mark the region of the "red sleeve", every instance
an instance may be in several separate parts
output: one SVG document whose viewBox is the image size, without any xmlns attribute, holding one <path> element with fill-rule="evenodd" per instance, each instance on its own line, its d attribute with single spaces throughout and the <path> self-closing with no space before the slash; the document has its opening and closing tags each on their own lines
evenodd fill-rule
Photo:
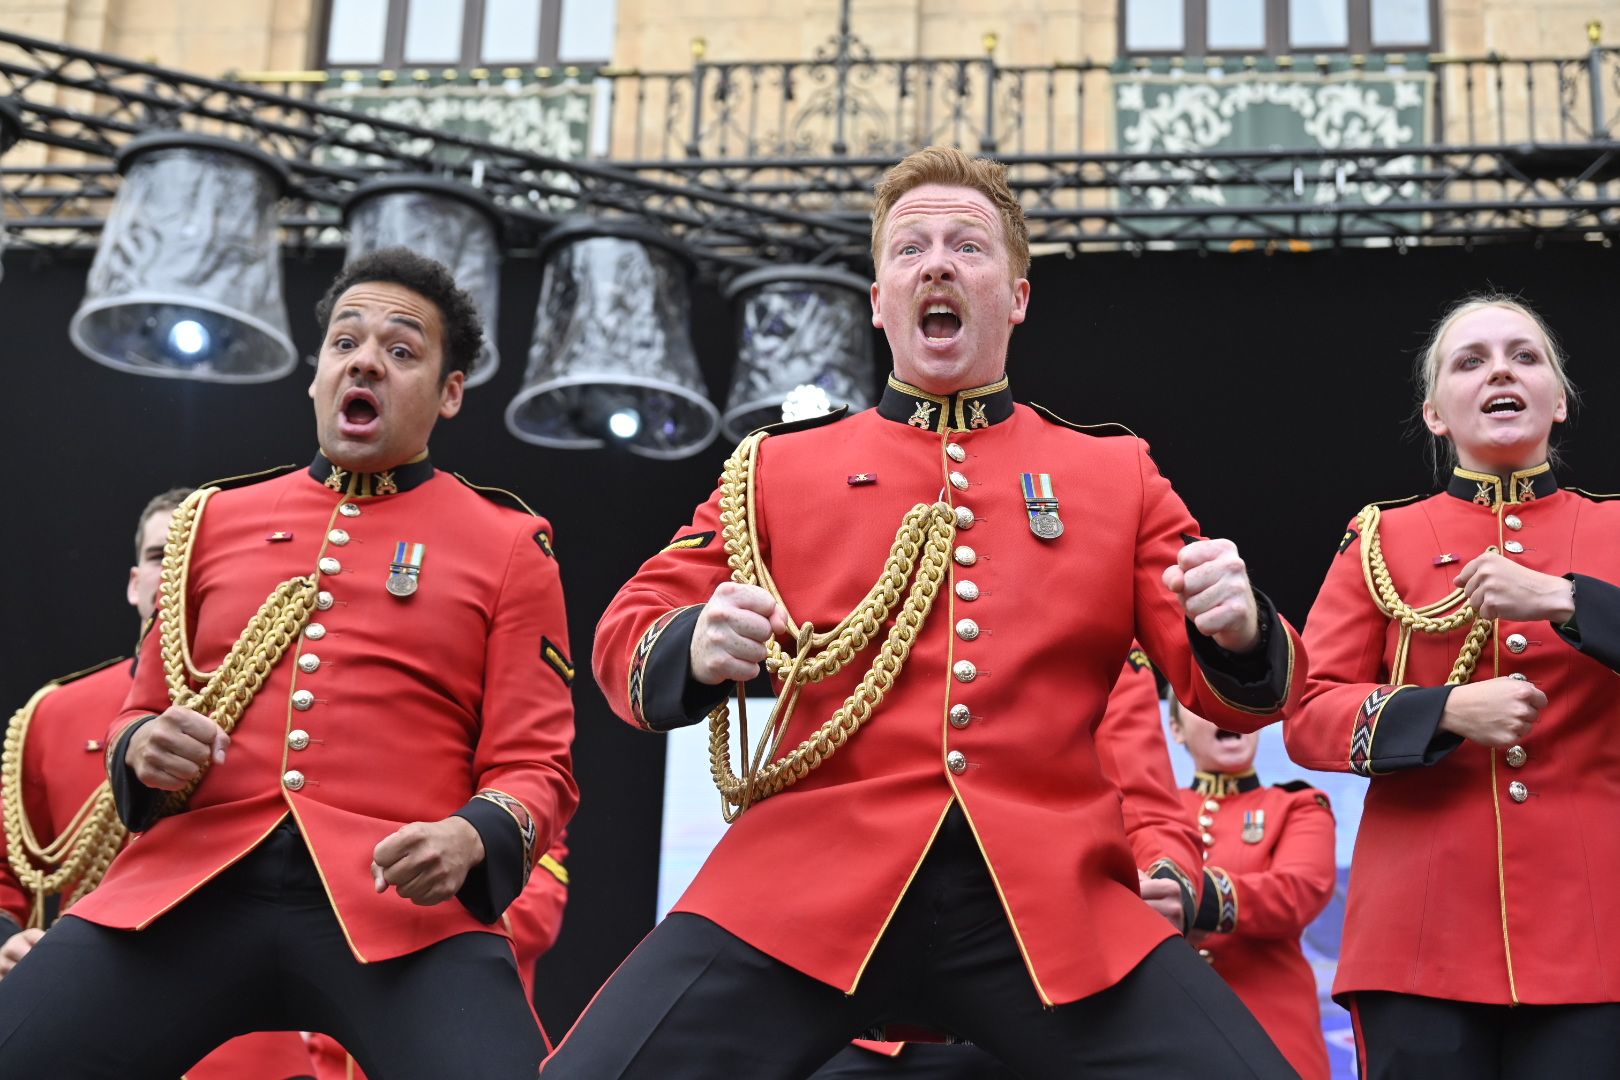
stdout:
<svg viewBox="0 0 1620 1080">
<path fill-rule="evenodd" d="M 1437 761 L 1458 744 L 1456 738 L 1437 731 L 1449 688 L 1391 684 L 1384 658 L 1391 621 L 1375 604 L 1362 568 L 1361 545 L 1357 522 L 1352 520 L 1308 617 L 1306 643 L 1313 662 L 1299 707 L 1289 713 L 1283 728 L 1289 756 L 1303 767 L 1325 771 L 1353 772 L 1366 776 Z"/>
<path fill-rule="evenodd" d="M 555 943 L 559 935 L 568 895 L 566 861 L 568 853 L 566 834 L 555 841 L 537 866 L 524 890 L 505 912 L 507 927 L 511 934 L 518 965 L 526 986 L 532 982 L 534 965 Z"/>
<path fill-rule="evenodd" d="M 1136 441 L 1142 488 L 1134 587 L 1137 638 L 1169 682 L 1183 705 L 1229 731 L 1251 732 L 1277 720 L 1297 702 L 1306 675 L 1305 648 L 1294 631 L 1260 595 L 1265 650 L 1251 657 L 1217 659 L 1223 651 L 1193 629 L 1177 599 L 1163 583 L 1163 572 L 1176 562 L 1179 549 L 1201 536 L 1196 521 L 1148 456 L 1146 444 Z"/>
<path fill-rule="evenodd" d="M 1267 870 L 1232 874 L 1218 867 L 1206 867 L 1206 873 L 1217 887 L 1206 891 L 1235 895 L 1235 934 L 1256 937 L 1297 937 L 1325 908 L 1332 895 L 1336 880 L 1334 819 L 1326 796 L 1312 788 L 1295 793 L 1282 833 L 1273 851 Z"/>
<path fill-rule="evenodd" d="M 1110 695 L 1105 712 L 1093 735 L 1103 771 L 1120 793 L 1127 835 L 1138 869 L 1146 870 L 1168 859 L 1190 883 L 1196 904 L 1201 861 L 1198 831 L 1182 809 L 1163 732 L 1156 681 L 1144 654 L 1134 649 Z"/>
</svg>

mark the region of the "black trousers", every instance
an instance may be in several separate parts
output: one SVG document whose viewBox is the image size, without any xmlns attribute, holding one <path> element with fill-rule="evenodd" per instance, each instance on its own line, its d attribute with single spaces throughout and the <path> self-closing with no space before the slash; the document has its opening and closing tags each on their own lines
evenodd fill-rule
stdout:
<svg viewBox="0 0 1620 1080">
<path fill-rule="evenodd" d="M 111 930 L 67 915 L 0 984 L 0 1077 L 63 1080 L 173 1080 L 222 1042 L 250 1031 L 305 1030 L 325 1032 L 342 1042 L 373 1080 L 441 1080 L 452 1077 L 533 1080 L 545 1049 L 506 940 L 489 933 L 461 934 L 403 958 L 359 964 L 347 944 L 301 837 L 288 820 L 254 852 L 142 932 Z"/>
<path fill-rule="evenodd" d="M 1386 992 L 1361 992 L 1350 996 L 1349 1005 L 1352 1013 L 1363 1080 L 1571 1080 L 1575 1078 L 1620 1077 L 1620 1004 L 1548 1005 L 1485 1005 Z"/>
<path fill-rule="evenodd" d="M 1047 1009 L 1037 996 L 988 873 L 961 813 L 953 811 L 891 922 L 855 994 L 848 996 L 767 956 L 706 919 L 677 912 L 649 934 L 609 981 L 542 1069 L 543 1080 L 708 1080 L 715 1077 L 746 1077 L 750 1080 L 804 1080 L 865 1029 L 884 1024 L 917 1024 L 964 1038 L 1026 1080 L 1126 1077 L 1177 1078 L 1282 1078 L 1296 1075 L 1237 997 L 1185 942 L 1173 938 L 1157 947 L 1120 984 L 1080 1001 Z"/>
</svg>

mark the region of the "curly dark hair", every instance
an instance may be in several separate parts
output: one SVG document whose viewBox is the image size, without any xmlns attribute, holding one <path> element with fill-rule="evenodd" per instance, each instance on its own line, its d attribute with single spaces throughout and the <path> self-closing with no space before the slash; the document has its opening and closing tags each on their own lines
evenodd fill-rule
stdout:
<svg viewBox="0 0 1620 1080">
<path fill-rule="evenodd" d="M 482 346 L 484 335 L 481 317 L 469 295 L 457 286 L 451 272 L 442 264 L 402 246 L 395 246 L 377 250 L 354 261 L 343 269 L 317 304 L 315 313 L 324 340 L 338 299 L 351 287 L 366 282 L 384 282 L 399 285 L 420 295 L 438 308 L 443 325 L 443 361 L 440 374 L 441 385 L 453 370 L 466 372 Z"/>
</svg>

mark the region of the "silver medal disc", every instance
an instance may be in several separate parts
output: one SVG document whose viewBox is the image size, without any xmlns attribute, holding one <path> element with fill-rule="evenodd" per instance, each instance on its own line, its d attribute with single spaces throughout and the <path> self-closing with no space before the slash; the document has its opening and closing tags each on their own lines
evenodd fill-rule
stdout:
<svg viewBox="0 0 1620 1080">
<path fill-rule="evenodd" d="M 418 583 L 416 575 L 400 572 L 393 572 L 388 578 L 385 587 L 390 594 L 402 598 L 411 596 L 417 589 Z"/>
<path fill-rule="evenodd" d="M 1064 526 L 1061 520 L 1055 513 L 1040 513 L 1031 518 L 1031 529 L 1040 539 L 1051 540 L 1061 536 L 1064 530 Z"/>
</svg>

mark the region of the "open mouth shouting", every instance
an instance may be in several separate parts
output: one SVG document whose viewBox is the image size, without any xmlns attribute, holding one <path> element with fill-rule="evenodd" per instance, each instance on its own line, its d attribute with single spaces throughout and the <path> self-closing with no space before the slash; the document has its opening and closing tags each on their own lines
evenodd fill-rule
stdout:
<svg viewBox="0 0 1620 1080">
<path fill-rule="evenodd" d="M 1237 743 L 1242 741 L 1243 737 L 1241 733 L 1230 731 L 1223 729 L 1217 729 L 1215 736 L 1217 742 L 1222 744 L 1231 743 Z"/>
<path fill-rule="evenodd" d="M 1488 415 L 1513 415 L 1523 412 L 1527 406 L 1524 401 L 1519 395 L 1512 393 L 1502 393 L 1494 396 L 1486 402 L 1481 411 Z"/>
<path fill-rule="evenodd" d="M 372 391 L 363 387 L 352 387 L 344 392 L 339 404 L 339 431 L 343 436 L 353 438 L 367 438 L 379 430 L 382 410 L 379 400 Z"/>
<path fill-rule="evenodd" d="M 958 301 L 948 298 L 930 298 L 920 306 L 918 325 L 928 344 L 932 346 L 944 346 L 952 342 L 961 334 L 963 322 Z"/>
</svg>

